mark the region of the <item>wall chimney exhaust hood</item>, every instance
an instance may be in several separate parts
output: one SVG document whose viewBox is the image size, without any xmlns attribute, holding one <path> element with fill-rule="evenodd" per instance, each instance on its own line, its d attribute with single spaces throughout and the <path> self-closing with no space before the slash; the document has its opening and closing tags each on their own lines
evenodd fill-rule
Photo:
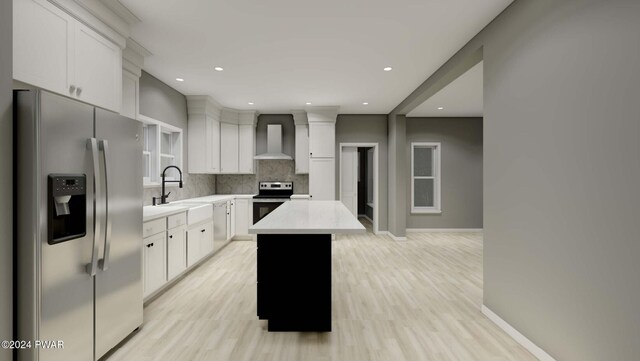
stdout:
<svg viewBox="0 0 640 361">
<path fill-rule="evenodd" d="M 265 153 L 255 156 L 254 159 L 259 160 L 292 160 L 292 157 L 282 152 L 282 125 L 278 124 L 267 124 L 267 153 Z"/>
</svg>

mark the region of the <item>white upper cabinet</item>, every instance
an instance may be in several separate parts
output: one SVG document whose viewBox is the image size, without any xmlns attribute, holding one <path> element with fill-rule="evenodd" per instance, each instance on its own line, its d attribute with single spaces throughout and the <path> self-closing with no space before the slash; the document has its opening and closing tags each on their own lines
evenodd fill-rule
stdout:
<svg viewBox="0 0 640 361">
<path fill-rule="evenodd" d="M 210 173 L 219 173 L 221 168 L 220 142 L 221 132 L 220 122 L 215 119 L 211 117 L 207 117 L 207 128 L 206 132 L 207 140 L 206 154 L 207 156 L 207 162 L 209 165 Z"/>
<path fill-rule="evenodd" d="M 309 153 L 311 158 L 333 158 L 335 155 L 335 123 L 309 123 Z"/>
<path fill-rule="evenodd" d="M 308 125 L 296 125 L 295 130 L 295 174 L 304 174 L 309 173 L 309 130 Z"/>
<path fill-rule="evenodd" d="M 22 0 L 13 2 L 13 73 L 14 79 L 62 94 L 69 95 L 69 81 L 72 77 L 71 73 L 72 63 L 69 48 L 73 39 L 74 19 L 60 9 L 47 1 L 41 0 Z"/>
<path fill-rule="evenodd" d="M 73 83 L 76 88 L 76 97 L 81 100 L 98 106 L 120 112 L 122 97 L 122 61 L 121 48 L 117 45 L 103 37 L 83 24 L 77 23 L 75 45 L 75 75 Z"/>
<path fill-rule="evenodd" d="M 127 71 L 123 71 L 122 84 L 122 101 L 121 114 L 132 119 L 136 119 L 139 112 L 139 78 L 135 75 Z"/>
<path fill-rule="evenodd" d="M 188 172 L 200 174 L 214 174 L 220 172 L 220 115 L 221 107 L 210 96 L 187 96 L 188 118 L 188 135 L 187 139 L 188 147 Z"/>
<path fill-rule="evenodd" d="M 188 123 L 188 145 L 189 173 L 222 174 L 253 174 L 255 170 L 255 162 L 253 158 L 255 154 L 255 127 L 257 119 L 257 111 L 241 111 L 220 107 L 210 96 L 187 96 L 189 118 Z"/>
<path fill-rule="evenodd" d="M 14 79 L 120 113 L 122 97 L 122 47 L 82 23 L 64 11 L 45 0 L 21 0 L 14 2 L 13 60 L 14 68 Z"/>
<path fill-rule="evenodd" d="M 239 151 L 238 158 L 239 166 L 238 173 L 249 174 L 254 173 L 254 168 L 255 160 L 254 162 L 255 150 L 255 139 L 256 129 L 254 125 L 239 125 Z"/>
<path fill-rule="evenodd" d="M 220 137 L 221 153 L 221 173 L 238 173 L 239 165 L 238 167 L 239 160 L 238 156 L 239 152 L 238 145 L 239 147 L 239 141 L 238 136 L 239 132 L 237 124 L 221 123 L 220 131 L 221 139 Z"/>
</svg>

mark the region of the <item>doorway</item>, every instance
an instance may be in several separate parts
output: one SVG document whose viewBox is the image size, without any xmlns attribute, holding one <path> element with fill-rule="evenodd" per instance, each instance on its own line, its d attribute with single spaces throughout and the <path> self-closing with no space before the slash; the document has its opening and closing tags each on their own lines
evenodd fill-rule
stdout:
<svg viewBox="0 0 640 361">
<path fill-rule="evenodd" d="M 339 198 L 345 205 L 365 226 L 370 231 L 377 234 L 379 230 L 378 226 L 379 222 L 378 191 L 379 176 L 378 171 L 378 143 L 340 143 L 339 152 L 339 181 L 338 188 Z"/>
</svg>

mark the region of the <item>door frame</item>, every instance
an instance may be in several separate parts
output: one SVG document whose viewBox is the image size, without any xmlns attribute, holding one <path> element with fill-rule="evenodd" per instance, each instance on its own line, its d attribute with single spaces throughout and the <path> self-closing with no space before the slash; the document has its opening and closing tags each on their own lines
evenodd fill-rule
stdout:
<svg viewBox="0 0 640 361">
<path fill-rule="evenodd" d="M 342 195 L 341 191 L 342 181 L 342 170 L 341 165 L 343 149 L 345 147 L 368 148 L 374 148 L 373 169 L 373 201 L 374 205 L 373 210 L 373 230 L 374 234 L 379 234 L 379 148 L 379 143 L 375 142 L 347 142 L 343 143 L 339 143 L 338 168 L 339 175 L 338 184 L 338 197 L 341 202 L 342 200 Z"/>
</svg>

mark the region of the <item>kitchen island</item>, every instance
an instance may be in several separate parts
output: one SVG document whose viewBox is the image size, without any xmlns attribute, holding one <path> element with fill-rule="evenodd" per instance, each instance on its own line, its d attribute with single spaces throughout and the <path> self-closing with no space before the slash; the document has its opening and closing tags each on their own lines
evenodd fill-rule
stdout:
<svg viewBox="0 0 640 361">
<path fill-rule="evenodd" d="M 331 332 L 331 235 L 345 233 L 365 233 L 365 228 L 349 210 L 339 201 L 299 201 L 293 200 L 283 204 L 248 229 L 249 233 L 257 234 L 258 249 L 257 266 L 257 311 L 259 319 L 268 320 L 268 331 Z"/>
</svg>

